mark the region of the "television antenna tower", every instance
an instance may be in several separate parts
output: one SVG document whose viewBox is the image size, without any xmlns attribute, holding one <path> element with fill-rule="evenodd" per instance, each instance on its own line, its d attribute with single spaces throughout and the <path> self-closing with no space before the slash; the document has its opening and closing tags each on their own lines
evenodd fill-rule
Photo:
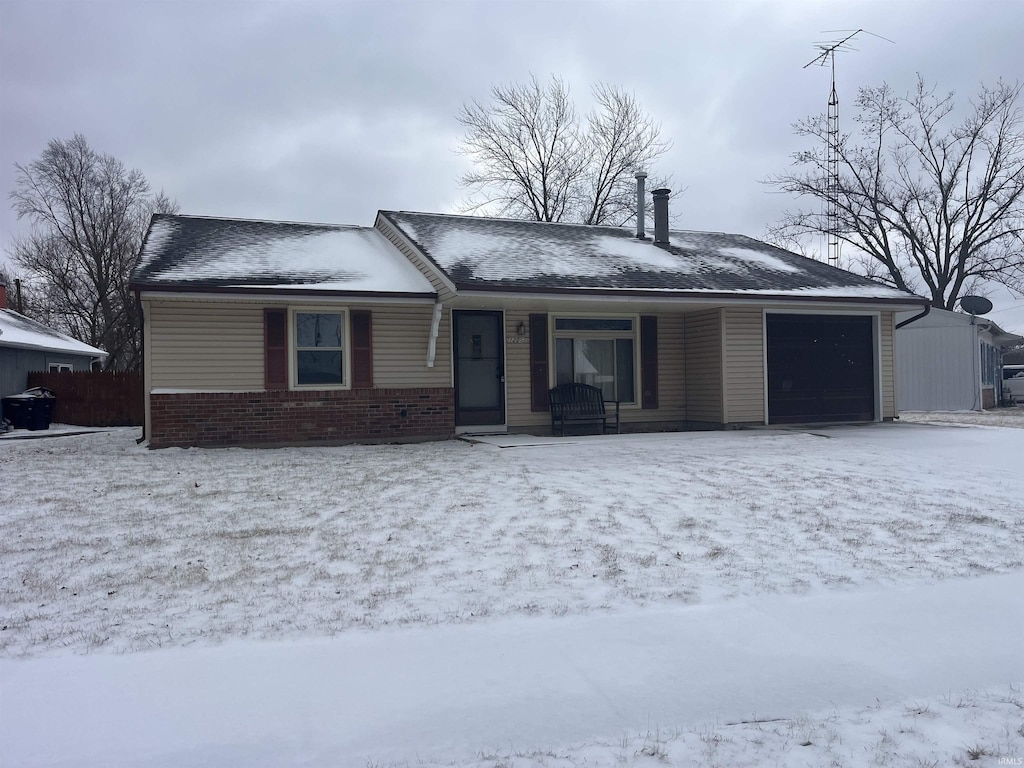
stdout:
<svg viewBox="0 0 1024 768">
<path fill-rule="evenodd" d="M 892 41 L 863 29 L 851 30 L 832 30 L 825 33 L 848 33 L 842 39 L 814 44 L 821 51 L 813 60 L 804 65 L 804 69 L 814 65 L 831 67 L 831 89 L 828 100 L 828 108 L 825 141 L 826 145 L 826 221 L 827 263 L 833 266 L 839 267 L 841 241 L 839 237 L 839 147 L 840 137 L 839 114 L 839 102 L 835 79 L 835 56 L 837 52 L 847 52 L 857 50 L 850 44 L 855 37 L 862 33 L 888 41 Z"/>
</svg>

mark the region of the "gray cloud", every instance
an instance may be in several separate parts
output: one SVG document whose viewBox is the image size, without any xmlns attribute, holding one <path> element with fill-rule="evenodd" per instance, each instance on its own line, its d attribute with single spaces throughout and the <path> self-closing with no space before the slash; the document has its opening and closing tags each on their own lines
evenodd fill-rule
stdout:
<svg viewBox="0 0 1024 768">
<path fill-rule="evenodd" d="M 840 98 L 848 110 L 858 86 L 886 82 L 908 90 L 919 72 L 943 87 L 968 95 L 981 83 L 1024 76 L 1018 45 L 1024 22 L 1024 4 L 1014 0 L 958 0 L 715 2 L 457 2 L 327 3 L 176 2 L 0 0 L 0 190 L 13 189 L 15 162 L 31 162 L 50 139 L 84 132 L 93 146 L 139 168 L 191 213 L 369 224 L 378 208 L 449 211 L 462 196 L 456 181 L 466 163 L 455 151 L 460 131 L 453 115 L 465 100 L 486 98 L 490 84 L 556 73 L 566 78 L 583 105 L 593 82 L 606 81 L 633 89 L 675 144 L 662 170 L 688 191 L 673 202 L 683 227 L 758 235 L 792 200 L 769 194 L 757 180 L 786 166 L 797 145 L 789 125 L 804 115 L 824 111 L 829 72 L 803 66 L 815 56 L 814 42 L 837 37 L 822 30 L 864 28 L 895 41 L 895 45 L 865 35 L 837 64 Z M 25 228 L 5 204 L 0 207 L 0 245 Z M 1024 330 L 1011 309 L 998 318 Z"/>
</svg>

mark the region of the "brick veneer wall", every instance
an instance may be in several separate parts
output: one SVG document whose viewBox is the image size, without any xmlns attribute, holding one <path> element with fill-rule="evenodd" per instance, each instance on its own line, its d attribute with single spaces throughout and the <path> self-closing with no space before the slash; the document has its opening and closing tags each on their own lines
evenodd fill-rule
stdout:
<svg viewBox="0 0 1024 768">
<path fill-rule="evenodd" d="M 150 448 L 183 447 L 261 446 L 369 441 L 407 441 L 451 438 L 454 433 L 454 390 L 450 388 L 410 388 L 406 389 L 368 389 L 309 391 L 275 391 L 244 393 L 180 393 L 151 395 L 151 431 L 149 442 Z"/>
</svg>

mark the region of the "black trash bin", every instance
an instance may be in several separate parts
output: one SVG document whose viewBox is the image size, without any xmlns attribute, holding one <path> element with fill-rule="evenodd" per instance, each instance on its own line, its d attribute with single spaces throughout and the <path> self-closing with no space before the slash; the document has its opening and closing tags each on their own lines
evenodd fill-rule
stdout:
<svg viewBox="0 0 1024 768">
<path fill-rule="evenodd" d="M 32 414 L 34 410 L 35 397 L 27 397 L 24 395 L 15 395 L 2 398 L 3 418 L 9 421 L 14 429 L 28 429 Z"/>
<path fill-rule="evenodd" d="M 35 387 L 19 394 L 3 398 L 3 407 L 4 417 L 12 422 L 12 426 L 16 429 L 26 429 L 33 431 L 49 429 L 53 415 L 57 396 L 50 390 L 42 387 Z"/>
<path fill-rule="evenodd" d="M 29 416 L 29 430 L 45 430 L 49 429 L 53 416 L 56 399 L 55 392 L 43 387 L 35 387 L 25 391 L 21 395 L 31 397 L 33 404 Z"/>
</svg>

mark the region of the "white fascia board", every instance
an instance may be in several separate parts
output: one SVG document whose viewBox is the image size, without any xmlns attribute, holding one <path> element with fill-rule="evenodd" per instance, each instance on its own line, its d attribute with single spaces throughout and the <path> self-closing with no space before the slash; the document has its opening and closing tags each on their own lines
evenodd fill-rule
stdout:
<svg viewBox="0 0 1024 768">
<path fill-rule="evenodd" d="M 422 250 L 418 245 L 409 239 L 397 224 L 383 217 L 379 210 L 373 227 L 386 239 L 388 238 L 382 231 L 379 225 L 383 222 L 403 244 L 418 255 L 426 268 L 430 270 L 431 275 L 437 279 L 453 296 L 459 293 L 455 285 L 451 280 Z M 402 258 L 407 258 L 403 253 Z"/>
</svg>

